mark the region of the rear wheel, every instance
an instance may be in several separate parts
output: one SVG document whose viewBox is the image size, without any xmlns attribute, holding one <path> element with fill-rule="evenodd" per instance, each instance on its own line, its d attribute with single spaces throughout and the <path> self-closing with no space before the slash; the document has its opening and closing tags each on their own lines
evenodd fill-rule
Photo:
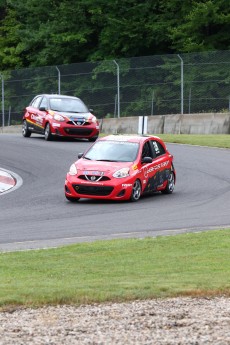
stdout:
<svg viewBox="0 0 230 345">
<path fill-rule="evenodd" d="M 131 201 L 138 201 L 140 199 L 141 193 L 141 185 L 140 180 L 137 179 L 134 183 L 133 186 L 131 195 L 130 200 Z"/>
<path fill-rule="evenodd" d="M 26 120 L 24 120 L 22 126 L 22 135 L 25 137 L 29 137 L 31 136 L 31 132 L 28 128 L 28 124 Z"/>
<path fill-rule="evenodd" d="M 50 125 L 51 124 L 47 123 L 45 129 L 44 136 L 45 134 L 45 140 L 48 141 L 52 140 L 52 136 L 51 132 Z"/>
<path fill-rule="evenodd" d="M 171 171 L 169 176 L 167 182 L 166 188 L 161 192 L 164 194 L 169 194 L 173 193 L 174 188 L 175 184 L 175 176 L 173 171 Z"/>
</svg>

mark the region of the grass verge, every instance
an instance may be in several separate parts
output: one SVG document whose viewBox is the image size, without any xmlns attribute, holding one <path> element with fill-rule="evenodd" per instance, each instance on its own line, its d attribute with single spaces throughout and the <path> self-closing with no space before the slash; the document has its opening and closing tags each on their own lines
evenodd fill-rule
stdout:
<svg viewBox="0 0 230 345">
<path fill-rule="evenodd" d="M 221 134 L 217 135 L 195 135 L 175 134 L 159 134 L 158 136 L 164 140 L 165 142 L 176 143 L 195 145 L 214 147 L 225 148 L 230 148 L 230 135 L 225 135 Z"/>
<path fill-rule="evenodd" d="M 230 295 L 230 229 L 225 230 L 191 233 L 173 236 L 152 238 L 104 241 L 99 241 L 92 243 L 84 243 L 53 249 L 39 250 L 22 252 L 0 253 L 1 276 L 0 285 L 0 307 L 5 308 L 13 305 L 38 306 L 49 304 L 78 304 L 111 301 L 126 301 L 136 299 L 142 299 L 183 295 L 191 295 L 196 296 L 225 294 Z"/>
</svg>

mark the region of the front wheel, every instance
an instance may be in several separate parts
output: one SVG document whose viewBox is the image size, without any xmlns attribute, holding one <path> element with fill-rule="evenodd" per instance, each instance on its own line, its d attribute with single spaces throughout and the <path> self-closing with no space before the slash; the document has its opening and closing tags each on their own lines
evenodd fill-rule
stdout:
<svg viewBox="0 0 230 345">
<path fill-rule="evenodd" d="M 24 120 L 22 126 L 22 135 L 25 137 L 29 137 L 31 136 L 31 132 L 28 128 L 28 124 L 26 120 Z"/>
<path fill-rule="evenodd" d="M 137 179 L 134 183 L 132 189 L 131 198 L 130 196 L 130 201 L 135 202 L 133 201 L 138 201 L 140 199 L 141 193 L 141 185 L 140 180 Z"/>
<path fill-rule="evenodd" d="M 44 136 L 45 134 L 45 140 L 48 141 L 52 140 L 52 136 L 51 132 L 50 125 L 51 124 L 47 123 L 45 129 Z"/>
<path fill-rule="evenodd" d="M 168 178 L 166 188 L 161 192 L 164 194 L 169 194 L 173 193 L 174 188 L 175 184 L 175 176 L 173 171 L 171 171 Z"/>
<path fill-rule="evenodd" d="M 94 137 L 92 137 L 87 140 L 90 142 L 95 142 L 98 138 L 98 136 Z"/>
<path fill-rule="evenodd" d="M 71 202 L 76 202 L 80 200 L 80 198 L 74 197 L 70 197 L 66 195 L 65 194 L 66 199 Z"/>
</svg>

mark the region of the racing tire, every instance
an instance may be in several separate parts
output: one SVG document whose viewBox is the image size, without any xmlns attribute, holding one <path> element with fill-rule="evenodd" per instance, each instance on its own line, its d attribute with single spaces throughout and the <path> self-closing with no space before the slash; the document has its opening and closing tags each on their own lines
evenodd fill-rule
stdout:
<svg viewBox="0 0 230 345">
<path fill-rule="evenodd" d="M 134 183 L 132 189 L 131 198 L 130 196 L 130 201 L 135 202 L 139 200 L 141 195 L 141 183 L 139 179 L 137 179 Z"/>
<path fill-rule="evenodd" d="M 46 141 L 50 141 L 52 140 L 52 136 L 51 132 L 50 125 L 48 122 L 45 127 L 45 129 L 44 133 L 45 139 Z"/>
<path fill-rule="evenodd" d="M 166 188 L 160 192 L 164 193 L 162 194 L 172 194 L 174 189 L 175 183 L 175 176 L 173 171 L 171 171 L 168 178 Z"/>
<path fill-rule="evenodd" d="M 31 136 L 31 132 L 28 128 L 28 124 L 26 120 L 24 120 L 22 126 L 22 135 L 25 137 L 29 137 Z"/>
<path fill-rule="evenodd" d="M 87 140 L 90 142 L 95 142 L 98 138 L 98 136 L 90 138 Z"/>
<path fill-rule="evenodd" d="M 80 198 L 74 197 L 75 198 L 71 197 L 65 195 L 66 199 L 71 202 L 76 202 L 80 200 Z"/>
</svg>

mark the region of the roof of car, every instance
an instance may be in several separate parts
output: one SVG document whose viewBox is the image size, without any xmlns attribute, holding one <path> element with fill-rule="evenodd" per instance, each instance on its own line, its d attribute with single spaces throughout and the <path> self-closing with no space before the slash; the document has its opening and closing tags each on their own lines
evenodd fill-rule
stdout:
<svg viewBox="0 0 230 345">
<path fill-rule="evenodd" d="M 137 142 L 143 142 L 148 138 L 156 139 L 160 139 L 160 138 L 156 136 L 152 136 L 136 135 L 107 135 L 109 136 L 101 137 L 100 140 L 111 141 L 120 141 Z"/>
<path fill-rule="evenodd" d="M 55 98 L 77 98 L 78 100 L 78 97 L 74 96 L 65 95 L 55 94 L 40 94 L 35 97 L 40 97 Z"/>
</svg>

